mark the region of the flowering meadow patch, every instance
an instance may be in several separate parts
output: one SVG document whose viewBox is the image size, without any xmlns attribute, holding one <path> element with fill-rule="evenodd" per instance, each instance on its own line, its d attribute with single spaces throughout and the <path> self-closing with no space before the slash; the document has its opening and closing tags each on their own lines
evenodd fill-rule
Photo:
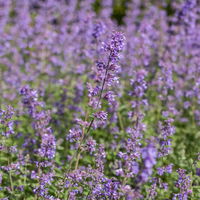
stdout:
<svg viewBox="0 0 200 200">
<path fill-rule="evenodd" d="M 200 0 L 180 0 L 174 1 L 162 0 L 118 0 L 0 0 L 0 200 L 189 200 L 200 200 Z"/>
</svg>

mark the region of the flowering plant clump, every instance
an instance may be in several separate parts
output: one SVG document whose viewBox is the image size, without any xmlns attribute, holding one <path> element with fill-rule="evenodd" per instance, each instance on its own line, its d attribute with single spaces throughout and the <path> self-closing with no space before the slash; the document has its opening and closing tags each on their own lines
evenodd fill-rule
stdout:
<svg viewBox="0 0 200 200">
<path fill-rule="evenodd" d="M 146 200 L 195 200 L 200 199 L 200 59 L 200 2 L 196 0 L 180 0 L 174 1 L 162 0 L 146 1 L 132 0 L 126 1 L 96 0 L 0 0 L 0 200 Z"/>
</svg>

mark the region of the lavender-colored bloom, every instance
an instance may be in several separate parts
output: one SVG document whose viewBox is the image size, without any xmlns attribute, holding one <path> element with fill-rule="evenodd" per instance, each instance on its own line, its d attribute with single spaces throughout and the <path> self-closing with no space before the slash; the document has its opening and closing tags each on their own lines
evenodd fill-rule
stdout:
<svg viewBox="0 0 200 200">
<path fill-rule="evenodd" d="M 94 114 L 94 116 L 98 119 L 102 121 L 106 121 L 107 119 L 107 113 L 103 111 L 100 111 Z"/>
<path fill-rule="evenodd" d="M 163 175 L 165 171 L 164 168 L 157 168 L 157 173 L 162 176 Z"/>
<path fill-rule="evenodd" d="M 20 186 L 16 186 L 15 189 L 20 191 L 21 192 L 25 191 L 24 190 L 24 186 L 22 185 Z"/>
<path fill-rule="evenodd" d="M 155 199 L 155 198 L 157 195 L 156 188 L 157 190 L 157 183 L 156 182 L 152 182 L 154 183 L 152 184 L 150 190 L 149 188 L 149 193 L 148 198 L 151 199 Z"/>
<path fill-rule="evenodd" d="M 187 200 L 188 198 L 188 194 L 189 196 L 192 192 L 190 188 L 191 186 L 191 180 L 190 176 L 186 175 L 186 170 L 182 169 L 181 169 L 177 170 L 177 171 L 179 175 L 179 178 L 175 185 L 176 185 L 176 186 L 179 190 L 180 192 L 178 194 L 174 194 L 173 200 L 176 200 L 178 198 L 180 200 Z"/>
<path fill-rule="evenodd" d="M 82 80 L 78 81 L 75 87 L 75 96 L 73 100 L 76 104 L 80 103 L 82 98 L 84 89 L 82 81 L 80 81 Z"/>
<path fill-rule="evenodd" d="M 162 136 L 164 139 L 168 138 L 168 137 L 173 135 L 175 133 L 175 129 L 173 125 L 172 127 L 172 124 L 174 120 L 170 118 L 166 120 L 165 119 L 163 126 L 160 122 L 159 125 L 159 127 L 161 131 Z"/>
<path fill-rule="evenodd" d="M 88 138 L 86 144 L 86 148 L 85 146 L 86 150 L 86 151 L 90 152 L 91 155 L 96 149 L 96 141 L 94 139 L 90 138 Z"/>
<path fill-rule="evenodd" d="M 169 190 L 168 189 L 168 184 L 166 183 L 162 183 L 162 186 L 165 191 Z"/>
<path fill-rule="evenodd" d="M 119 58 L 119 56 L 120 50 L 121 52 L 125 44 L 125 38 L 123 34 L 119 32 L 114 32 L 111 37 L 111 41 L 109 43 L 105 43 L 103 48 L 105 51 L 109 51 L 110 53 L 110 58 L 113 63 L 115 63 Z"/>
<path fill-rule="evenodd" d="M 10 146 L 9 148 L 9 152 L 12 153 L 17 153 L 17 151 L 18 151 L 16 146 Z"/>
<path fill-rule="evenodd" d="M 97 153 L 95 154 L 96 166 L 99 171 L 102 172 L 104 171 L 104 164 L 106 156 L 106 151 L 105 153 L 104 145 L 102 144 L 100 144 L 97 150 Z"/>
<path fill-rule="evenodd" d="M 44 187 L 45 185 L 50 184 L 53 179 L 53 174 L 51 173 L 46 173 L 48 174 L 43 174 L 40 178 L 40 187 Z"/>
<path fill-rule="evenodd" d="M 184 18 L 190 10 L 192 10 L 196 5 L 196 0 L 186 0 L 182 8 L 177 15 L 177 17 L 180 21 L 182 19 L 183 21 Z"/>
<path fill-rule="evenodd" d="M 100 112 L 94 113 L 95 120 L 94 118 L 94 122 L 93 127 L 94 128 L 102 127 L 106 125 L 108 115 L 107 112 L 103 111 L 98 111 Z"/>
<path fill-rule="evenodd" d="M 98 22 L 94 24 L 93 27 L 92 36 L 95 38 L 93 39 L 97 39 L 100 35 L 104 33 L 105 29 L 105 26 L 102 22 Z"/>
<path fill-rule="evenodd" d="M 173 164 L 171 164 L 165 167 L 166 173 L 172 173 L 173 168 Z"/>
<path fill-rule="evenodd" d="M 31 177 L 31 179 L 38 179 L 38 175 L 37 175 L 36 171 L 31 171 L 31 175 L 30 173 Z"/>
<path fill-rule="evenodd" d="M 1 133 L 3 136 L 8 137 L 9 137 L 9 136 L 14 134 L 14 129 L 13 128 L 14 122 L 13 121 L 9 121 L 9 123 L 8 121 L 6 127 L 9 129 L 6 131 Z"/>
<path fill-rule="evenodd" d="M 100 87 L 98 86 L 97 85 L 94 89 L 90 83 L 87 83 L 88 92 L 88 96 L 90 97 L 97 96 L 98 95 L 100 91 Z"/>
<path fill-rule="evenodd" d="M 51 118 L 50 113 L 49 111 L 42 111 L 40 112 L 36 112 L 34 117 L 35 121 L 33 124 L 33 128 L 39 132 L 41 132 L 41 134 L 46 132 L 47 131 L 48 133 L 48 130 L 45 130 L 46 128 L 49 124 Z"/>
<path fill-rule="evenodd" d="M 135 76 L 135 79 L 131 79 L 131 85 L 133 88 L 133 92 L 132 90 L 129 94 L 136 97 L 140 97 L 139 98 L 144 96 L 145 91 L 147 88 L 147 84 L 145 80 L 145 78 L 147 74 L 148 73 L 144 70 L 141 70 L 137 72 Z"/>
<path fill-rule="evenodd" d="M 133 161 L 132 164 L 131 168 L 131 172 L 134 174 L 138 174 L 139 170 L 139 164 L 138 163 Z"/>
<path fill-rule="evenodd" d="M 126 200 L 138 199 L 142 199 L 143 197 L 141 193 L 139 192 L 141 191 L 133 190 L 131 192 L 131 190 L 127 192 L 126 196 Z"/>
<path fill-rule="evenodd" d="M 56 145 L 55 138 L 51 133 L 50 131 L 49 134 L 43 134 L 42 136 L 42 140 L 40 149 L 38 151 L 39 155 L 44 158 L 53 159 L 55 157 Z"/>
<path fill-rule="evenodd" d="M 99 72 L 101 72 L 106 69 L 106 66 L 104 62 L 98 61 L 96 63 L 96 67 Z"/>
<path fill-rule="evenodd" d="M 5 128 L 2 128 L 1 135 L 6 136 L 4 137 L 9 137 L 9 136 L 14 134 L 15 133 L 14 130 L 14 121 L 12 119 L 14 115 L 14 110 L 11 106 L 7 106 L 6 110 L 0 110 L 0 124 Z"/>
<path fill-rule="evenodd" d="M 14 114 L 14 110 L 11 106 L 7 106 L 7 109 L 5 110 L 0 110 L 0 115 L 1 119 L 0 117 L 1 121 L 0 120 L 1 124 L 4 124 L 5 121 L 3 120 L 7 120 L 11 119 Z"/>
<path fill-rule="evenodd" d="M 196 168 L 196 175 L 199 176 L 200 176 L 200 168 Z"/>
<path fill-rule="evenodd" d="M 91 98 L 89 101 L 88 105 L 94 108 L 95 109 L 101 108 L 101 101 L 100 103 L 97 97 L 93 97 L 95 98 Z"/>
<path fill-rule="evenodd" d="M 36 108 L 37 106 L 41 106 L 42 104 L 42 103 L 38 101 L 38 95 L 37 91 L 32 89 L 28 86 L 25 86 L 21 88 L 20 93 L 22 96 L 22 102 L 26 109 L 27 107 L 29 114 L 33 117 L 35 117 L 36 113 Z"/>
<path fill-rule="evenodd" d="M 166 120 L 163 123 L 159 122 L 159 131 L 161 132 L 160 135 L 159 144 L 160 142 L 160 149 L 158 153 L 158 157 L 163 157 L 168 155 L 169 153 L 170 155 L 171 149 L 171 139 L 168 137 L 171 137 L 175 132 L 175 128 L 172 124 L 172 123 L 174 120 L 170 118 Z"/>
<path fill-rule="evenodd" d="M 172 170 L 173 164 L 168 165 L 163 167 L 157 168 L 157 173 L 161 176 L 165 173 L 172 173 Z"/>
<path fill-rule="evenodd" d="M 105 196 L 113 199 L 118 199 L 119 196 L 118 191 L 119 186 L 119 182 L 111 180 L 108 179 L 104 184 L 102 190 L 103 188 L 104 194 Z"/>
<path fill-rule="evenodd" d="M 101 3 L 101 8 L 102 6 L 101 13 L 102 17 L 109 18 L 111 16 L 113 7 L 113 1 L 111 0 L 102 0 Z"/>
<path fill-rule="evenodd" d="M 41 197 L 48 199 L 53 199 L 48 197 L 50 197 L 50 195 L 48 195 L 48 190 L 47 185 L 48 187 L 49 183 L 50 185 L 53 179 L 53 176 L 54 174 L 50 172 L 45 174 L 44 172 L 39 178 L 39 186 L 35 187 L 33 190 L 34 193 Z"/>
<path fill-rule="evenodd" d="M 151 144 L 147 145 L 149 146 L 143 148 L 142 151 L 142 156 L 144 164 L 144 169 L 142 171 L 141 175 L 142 181 L 146 182 L 151 174 L 152 174 L 152 171 L 153 167 L 156 163 L 157 151 L 155 147 Z"/>
<path fill-rule="evenodd" d="M 113 91 L 109 91 L 105 94 L 104 99 L 106 99 L 109 103 L 110 104 L 112 105 L 115 101 L 116 96 L 114 92 Z"/>
<path fill-rule="evenodd" d="M 71 142 L 74 142 L 79 140 L 82 136 L 82 130 L 78 128 L 74 128 L 69 130 L 69 134 L 67 134 L 66 139 L 67 140 Z"/>
<path fill-rule="evenodd" d="M 19 171 L 21 164 L 20 166 L 20 162 L 14 162 L 16 163 L 12 163 L 9 165 L 5 166 L 1 166 L 0 169 L 7 171 L 15 170 L 17 172 L 18 169 Z"/>
</svg>

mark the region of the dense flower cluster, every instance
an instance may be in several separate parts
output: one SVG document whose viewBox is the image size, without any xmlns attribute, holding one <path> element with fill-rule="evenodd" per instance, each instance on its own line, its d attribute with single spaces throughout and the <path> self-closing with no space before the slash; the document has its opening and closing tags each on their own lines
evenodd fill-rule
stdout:
<svg viewBox="0 0 200 200">
<path fill-rule="evenodd" d="M 174 195 L 173 199 L 177 199 L 177 198 L 181 200 L 188 199 L 188 195 L 193 192 L 190 189 L 191 185 L 191 181 L 190 177 L 185 174 L 185 170 L 184 169 L 180 169 L 177 171 L 179 175 L 179 178 L 177 182 L 176 183 L 176 187 L 179 188 L 180 192 L 180 193 Z"/>
<path fill-rule="evenodd" d="M 24 199 L 67 200 L 135 200 L 152 199 L 195 200 L 200 199 L 200 88 L 200 2 L 196 0 L 179 0 L 175 1 L 161 0 L 148 1 L 136 0 L 100 0 L 0 0 L 0 200 Z"/>
</svg>

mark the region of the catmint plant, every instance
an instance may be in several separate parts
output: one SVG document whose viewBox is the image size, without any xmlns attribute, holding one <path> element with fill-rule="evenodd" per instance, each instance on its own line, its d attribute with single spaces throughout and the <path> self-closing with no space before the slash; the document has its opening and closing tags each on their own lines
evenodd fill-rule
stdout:
<svg viewBox="0 0 200 200">
<path fill-rule="evenodd" d="M 122 1 L 100 0 L 0 0 L 0 200 L 16 199 L 75 200 L 95 200 L 99 199 L 112 200 L 172 199 L 193 200 L 200 199 L 200 165 L 198 156 L 200 151 L 199 129 L 200 121 L 200 72 L 199 68 L 200 38 L 200 2 L 196 0 L 171 1 L 165 0 L 144 1 L 136 0 Z"/>
</svg>

